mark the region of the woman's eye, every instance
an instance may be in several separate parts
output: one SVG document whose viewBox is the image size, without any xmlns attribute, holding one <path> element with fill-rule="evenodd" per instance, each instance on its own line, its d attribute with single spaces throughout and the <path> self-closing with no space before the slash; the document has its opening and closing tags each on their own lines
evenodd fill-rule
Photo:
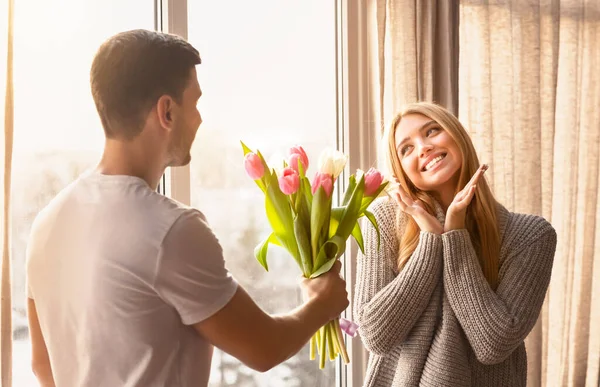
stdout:
<svg viewBox="0 0 600 387">
<path fill-rule="evenodd" d="M 428 137 L 432 134 L 437 133 L 440 129 L 436 127 L 431 127 L 433 128 L 428 129 L 426 133 L 427 138 Z"/>
<path fill-rule="evenodd" d="M 409 151 L 411 147 L 410 145 L 407 145 L 403 147 L 400 152 L 403 157 L 408 151 Z"/>
</svg>

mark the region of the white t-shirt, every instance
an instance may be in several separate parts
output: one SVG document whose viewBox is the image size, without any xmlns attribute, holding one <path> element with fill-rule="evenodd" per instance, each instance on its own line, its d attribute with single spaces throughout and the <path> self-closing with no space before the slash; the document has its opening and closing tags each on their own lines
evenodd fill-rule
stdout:
<svg viewBox="0 0 600 387">
<path fill-rule="evenodd" d="M 227 304 L 237 289 L 237 284 L 225 268 L 221 246 L 200 212 L 182 205 L 155 192 L 141 179 L 130 176 L 109 176 L 89 171 L 62 191 L 37 217 L 32 228 L 27 254 L 28 296 L 35 301 L 42 331 L 48 350 L 55 381 L 58 387 L 167 386 L 171 387 L 204 386 L 208 384 L 213 347 L 199 335 L 191 325 L 208 318 Z"/>
</svg>

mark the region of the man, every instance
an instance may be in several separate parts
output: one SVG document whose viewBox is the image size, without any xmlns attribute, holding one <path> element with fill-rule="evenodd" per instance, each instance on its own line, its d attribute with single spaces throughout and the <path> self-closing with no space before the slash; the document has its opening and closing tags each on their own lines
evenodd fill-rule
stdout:
<svg viewBox="0 0 600 387">
<path fill-rule="evenodd" d="M 155 189 L 166 167 L 189 164 L 191 146 L 202 119 L 196 107 L 201 94 L 195 68 L 200 62 L 199 54 L 189 43 L 175 36 L 143 30 L 135 30 L 115 35 L 101 46 L 92 64 L 91 75 L 92 94 L 106 135 L 105 149 L 99 165 L 62 191 L 38 216 L 33 226 L 27 255 L 28 309 L 31 336 L 33 369 L 42 386 L 76 387 L 81 386 L 207 386 L 213 345 L 231 354 L 256 371 L 266 371 L 297 353 L 319 327 L 339 315 L 348 305 L 345 283 L 339 276 L 339 262 L 331 273 L 301 283 L 307 302 L 286 315 L 271 316 L 263 312 L 227 272 L 219 243 L 200 212 L 158 194 Z"/>
</svg>

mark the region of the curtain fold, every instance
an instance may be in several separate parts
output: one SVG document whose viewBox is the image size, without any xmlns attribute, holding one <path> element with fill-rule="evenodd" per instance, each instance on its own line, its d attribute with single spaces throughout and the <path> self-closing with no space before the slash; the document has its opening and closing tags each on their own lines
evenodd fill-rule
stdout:
<svg viewBox="0 0 600 387">
<path fill-rule="evenodd" d="M 421 100 L 436 101 L 457 114 L 458 106 L 458 2 L 443 0 L 376 0 L 375 17 L 370 19 L 369 31 L 376 34 L 377 38 L 372 40 L 377 46 L 371 48 L 370 55 L 377 60 L 373 65 L 378 71 L 372 76 L 377 83 L 378 99 L 374 102 L 377 106 L 378 120 L 382 123 L 388 123 L 404 104 Z"/>
<path fill-rule="evenodd" d="M 2 177 L 2 190 L 0 219 L 2 251 L 0 282 L 0 382 L 2 387 L 12 387 L 12 315 L 10 249 L 10 191 L 13 136 L 13 121 L 14 117 L 13 98 L 13 0 L 0 0 L 0 50 L 0 120 L 3 124 L 4 130 L 0 142 Z"/>
<path fill-rule="evenodd" d="M 551 283 L 538 323 L 526 340 L 528 355 L 528 386 L 598 386 L 600 381 L 600 174 L 600 2 L 596 0 L 467 0 L 458 1 L 374 0 L 370 2 L 369 39 L 370 108 L 375 122 L 385 127 L 404 103 L 420 100 L 436 101 L 453 111 L 470 132 L 481 159 L 491 165 L 487 175 L 497 197 L 509 210 L 540 215 L 551 221 L 558 233 L 558 243 Z"/>
<path fill-rule="evenodd" d="M 599 192 L 600 156 L 600 4 L 594 0 L 535 0 L 524 2 L 520 0 L 462 0 L 460 10 L 459 118 L 471 132 L 482 161 L 492 164 L 488 175 L 497 198 L 511 210 L 542 215 L 552 222 L 558 233 L 558 243 L 550 289 L 538 323 L 526 341 L 529 361 L 528 386 L 597 386 L 600 346 L 599 250 L 600 220 Z"/>
</svg>

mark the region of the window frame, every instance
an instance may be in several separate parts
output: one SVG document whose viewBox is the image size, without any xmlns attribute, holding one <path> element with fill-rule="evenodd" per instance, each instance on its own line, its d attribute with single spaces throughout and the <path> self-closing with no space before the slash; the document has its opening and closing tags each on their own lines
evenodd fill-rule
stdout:
<svg viewBox="0 0 600 387">
<path fill-rule="evenodd" d="M 332 0 L 335 6 L 336 50 L 336 90 L 337 126 L 336 130 L 337 148 L 349 155 L 349 164 L 338 183 L 338 192 L 344 192 L 347 175 L 357 169 L 377 164 L 377 141 L 380 129 L 370 107 L 375 105 L 369 102 L 373 95 L 369 82 L 369 73 L 373 68 L 368 61 L 367 20 L 375 16 L 375 1 Z M 187 0 L 155 0 L 156 30 L 175 34 L 188 39 L 188 13 Z M 336 368 L 336 387 L 358 387 L 363 385 L 367 360 L 367 354 L 359 338 L 347 341 L 347 347 L 350 355 L 351 363 L 346 368 L 338 358 Z M 186 205 L 191 205 L 190 165 L 168 168 L 161 182 L 160 192 Z M 356 244 L 349 243 L 344 258 L 344 276 L 347 280 L 349 297 L 353 298 L 356 269 L 356 260 L 357 248 Z M 344 315 L 348 317 L 352 316 L 352 303 Z"/>
</svg>

